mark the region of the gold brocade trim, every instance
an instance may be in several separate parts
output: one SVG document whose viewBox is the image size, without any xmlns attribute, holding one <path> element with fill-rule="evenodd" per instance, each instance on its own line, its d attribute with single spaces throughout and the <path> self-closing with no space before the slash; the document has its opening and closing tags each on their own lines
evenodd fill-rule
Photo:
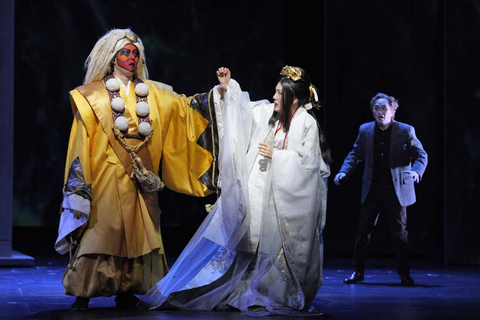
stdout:
<svg viewBox="0 0 480 320">
<path fill-rule="evenodd" d="M 216 155 L 215 142 L 214 126 L 213 119 L 211 100 L 211 95 L 213 91 L 212 89 L 209 93 L 208 98 L 208 108 L 211 121 L 210 127 L 211 131 L 212 147 L 212 154 L 213 158 L 212 169 L 212 186 L 216 188 L 217 188 L 217 184 L 215 182 L 215 175 L 217 159 Z"/>
<path fill-rule="evenodd" d="M 216 190 L 217 200 L 213 205 L 211 204 L 207 204 L 205 205 L 205 209 L 207 213 L 210 213 L 213 208 L 218 200 L 220 195 L 219 188 L 218 190 L 217 184 L 215 181 L 215 173 L 218 159 L 217 159 L 216 155 L 215 142 L 215 138 L 214 129 L 215 123 L 213 123 L 213 119 L 211 99 L 211 95 L 213 91 L 214 90 L 211 90 L 208 95 L 208 107 L 210 118 L 212 123 L 210 125 L 212 144 L 212 158 L 213 156 L 212 165 L 212 185 L 215 189 Z"/>
</svg>

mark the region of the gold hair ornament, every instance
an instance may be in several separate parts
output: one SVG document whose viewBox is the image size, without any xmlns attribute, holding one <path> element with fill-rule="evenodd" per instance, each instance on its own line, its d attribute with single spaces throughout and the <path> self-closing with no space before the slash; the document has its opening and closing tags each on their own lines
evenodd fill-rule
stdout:
<svg viewBox="0 0 480 320">
<path fill-rule="evenodd" d="M 114 46 L 113 47 L 111 52 L 112 52 L 116 49 L 115 48 L 119 41 L 124 40 L 122 39 L 127 39 L 130 43 L 134 43 L 137 42 L 138 38 L 136 34 L 132 31 L 126 31 L 124 37 L 120 38 L 116 41 Z"/>
<path fill-rule="evenodd" d="M 294 81 L 297 81 L 301 79 L 301 76 L 302 74 L 299 68 L 290 66 L 286 65 L 288 66 L 283 67 L 282 71 L 279 73 L 283 76 L 285 76 Z"/>
<path fill-rule="evenodd" d="M 127 31 L 125 34 L 124 38 L 125 38 L 132 43 L 137 42 L 137 36 L 134 32 L 130 31 Z"/>
<path fill-rule="evenodd" d="M 309 103 L 306 104 L 305 107 L 308 110 L 312 108 L 313 107 L 319 110 L 322 107 L 320 101 L 319 103 L 319 98 L 317 93 L 317 89 L 315 86 L 311 85 L 309 87 L 310 94 Z"/>
</svg>

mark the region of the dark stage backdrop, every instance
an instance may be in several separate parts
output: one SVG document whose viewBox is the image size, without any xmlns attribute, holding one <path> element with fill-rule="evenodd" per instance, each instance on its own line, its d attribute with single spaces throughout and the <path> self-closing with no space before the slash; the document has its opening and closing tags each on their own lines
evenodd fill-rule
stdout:
<svg viewBox="0 0 480 320">
<path fill-rule="evenodd" d="M 130 27 L 139 34 L 146 46 L 147 62 L 151 78 L 172 85 L 177 92 L 189 95 L 209 90 L 216 83 L 215 70 L 220 66 L 229 66 L 242 87 L 250 92 L 252 99 L 271 99 L 280 68 L 286 64 L 301 66 L 308 70 L 315 85 L 321 89 L 324 107 L 318 115 L 328 139 L 334 158 L 329 186 L 328 212 L 324 237 L 326 256 L 351 255 L 360 203 L 361 168 L 341 187 L 333 185 L 333 178 L 353 145 L 360 124 L 372 120 L 369 105 L 370 98 L 379 91 L 398 97 L 400 104 L 396 119 L 413 125 L 429 156 L 429 165 L 422 181 L 417 187 L 417 203 L 409 208 L 409 227 L 412 253 L 417 256 L 450 263 L 479 263 L 480 223 L 474 200 L 478 197 L 479 159 L 478 103 L 479 97 L 479 2 L 472 0 L 403 1 L 389 0 L 347 1 L 273 1 L 121 1 L 105 0 L 55 1 L 17 0 L 15 10 L 15 109 L 14 226 L 57 227 L 68 136 L 72 118 L 67 92 L 82 83 L 84 74 L 83 63 L 97 39 L 109 29 Z M 165 247 L 171 246 L 173 253 L 181 248 L 205 216 L 203 204 L 215 202 L 215 195 L 203 199 L 179 195 L 167 190 L 160 193 Z M 377 232 L 373 235 L 371 253 L 379 255 L 394 254 L 385 219 L 381 215 Z"/>
<path fill-rule="evenodd" d="M 61 203 L 65 160 L 70 128 L 73 119 L 68 95 L 69 91 L 82 84 L 84 74 L 83 63 L 99 37 L 112 28 L 130 28 L 139 34 L 146 47 L 147 66 L 152 79 L 172 85 L 176 92 L 189 95 L 210 90 L 217 82 L 215 72 L 219 66 L 229 66 L 233 75 L 254 100 L 267 98 L 271 100 L 281 68 L 287 63 L 301 66 L 314 55 L 316 64 L 308 66 L 311 77 L 321 85 L 323 78 L 323 2 L 318 2 L 306 7 L 290 1 L 267 0 L 225 1 L 154 1 L 144 0 L 132 1 L 104 0 L 56 1 L 16 0 L 15 5 L 15 101 L 14 201 L 14 246 L 21 248 L 26 239 L 21 231 L 35 232 L 36 239 L 47 237 L 47 252 L 52 251 Z M 204 205 L 216 201 L 215 194 L 204 199 L 177 194 L 165 189 L 160 195 L 160 205 L 163 212 L 162 225 L 166 246 L 175 246 L 174 251 L 182 247 L 206 215 Z M 290 47 L 295 54 L 287 58 L 285 40 L 291 41 Z M 297 45 L 299 38 L 308 45 L 300 51 Z M 296 20 L 295 24 L 285 23 L 284 15 Z M 49 235 L 34 227 L 49 229 Z"/>
<path fill-rule="evenodd" d="M 15 146 L 14 225 L 19 226 L 57 226 L 61 201 L 65 160 L 70 127 L 73 119 L 68 95 L 69 91 L 82 84 L 84 73 L 83 64 L 98 38 L 112 28 L 131 28 L 141 37 L 146 48 L 147 65 L 152 79 L 172 85 L 176 92 L 191 95 L 209 90 L 217 83 L 215 72 L 221 65 L 230 67 L 233 75 L 254 99 L 270 98 L 273 94 L 279 72 L 284 62 L 283 1 L 118 1 L 110 0 L 52 1 L 18 0 L 16 4 L 15 117 Z M 162 207 L 165 224 L 181 221 L 196 224 L 194 212 L 198 199 L 169 200 L 173 195 L 165 191 Z M 174 206 L 181 206 L 189 217 L 168 218 L 169 213 Z"/>
<path fill-rule="evenodd" d="M 445 259 L 446 263 L 480 264 L 480 211 L 478 203 L 480 192 L 479 184 L 480 178 L 480 123 L 479 119 L 480 93 L 480 2 L 471 0 L 454 1 L 450 0 L 442 2 L 444 25 L 444 59 L 443 96 L 444 152 L 443 157 L 444 161 L 443 182 L 444 194 L 443 205 L 445 212 L 444 220 L 445 224 Z"/>
<path fill-rule="evenodd" d="M 331 148 L 336 160 L 332 168 L 333 175 L 337 173 L 345 157 L 352 148 L 361 124 L 373 120 L 369 105 L 370 100 L 378 91 L 394 96 L 400 101 L 395 120 L 412 125 L 429 156 L 428 166 L 420 184 L 416 185 L 417 203 L 408 208 L 408 228 L 412 254 L 421 255 L 442 259 L 443 250 L 442 155 L 443 109 L 441 97 L 442 87 L 442 22 L 436 1 L 413 1 L 331 1 L 327 3 L 326 86 L 326 102 L 328 110 L 327 130 L 333 139 Z M 358 168 L 354 175 L 341 186 L 330 184 L 328 226 L 325 237 L 331 241 L 337 252 L 352 253 L 355 232 L 360 206 L 360 193 L 363 168 Z M 371 254 L 379 254 L 389 251 L 393 253 L 393 245 L 388 230 L 386 215 L 380 215 L 377 229 L 372 238 Z"/>
<path fill-rule="evenodd" d="M 478 110 L 480 95 L 479 60 L 480 2 L 471 0 L 415 1 L 384 1 L 380 0 L 354 1 L 326 1 L 326 36 L 325 103 L 327 110 L 326 126 L 335 162 L 332 167 L 332 176 L 337 173 L 345 157 L 351 149 L 356 138 L 360 124 L 373 120 L 369 107 L 370 98 L 379 91 L 399 98 L 400 106 L 396 115 L 396 120 L 413 125 L 429 156 L 429 163 L 422 181 L 417 187 L 417 203 L 408 208 L 408 226 L 411 245 L 411 252 L 415 255 L 449 263 L 480 264 L 480 220 L 478 206 L 475 202 L 479 195 L 480 157 Z M 330 181 L 327 222 L 325 232 L 326 247 L 337 254 L 351 254 L 360 204 L 360 190 L 362 170 L 357 170 L 350 180 L 338 188 Z M 381 254 L 393 251 L 385 217 L 380 216 L 379 226 L 372 238 L 371 254 Z"/>
</svg>

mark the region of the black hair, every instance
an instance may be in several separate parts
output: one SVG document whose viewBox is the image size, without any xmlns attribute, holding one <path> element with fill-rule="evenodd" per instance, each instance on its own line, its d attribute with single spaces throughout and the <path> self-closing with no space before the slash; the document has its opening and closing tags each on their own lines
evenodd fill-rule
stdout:
<svg viewBox="0 0 480 320">
<path fill-rule="evenodd" d="M 313 90 L 317 91 L 316 94 L 318 98 L 318 91 L 312 84 L 309 76 L 304 69 L 296 67 L 301 71 L 301 78 L 295 81 L 286 76 L 281 77 L 278 82 L 282 85 L 282 114 L 274 111 L 269 121 L 269 123 L 272 127 L 278 119 L 281 123 L 285 131 L 288 132 L 291 122 L 291 117 L 294 111 L 292 108 L 295 98 L 298 98 L 298 107 L 300 107 L 310 103 L 315 107 L 320 107 L 320 102 L 315 99 Z M 316 119 L 319 135 L 320 146 L 323 160 L 328 164 L 332 163 L 331 152 L 322 129 L 314 113 L 313 108 L 306 111 Z"/>
</svg>

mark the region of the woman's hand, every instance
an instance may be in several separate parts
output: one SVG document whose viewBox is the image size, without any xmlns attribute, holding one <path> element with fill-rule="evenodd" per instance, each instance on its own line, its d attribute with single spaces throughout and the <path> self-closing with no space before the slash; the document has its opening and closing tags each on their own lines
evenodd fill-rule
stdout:
<svg viewBox="0 0 480 320">
<path fill-rule="evenodd" d="M 273 146 L 268 145 L 264 143 L 259 143 L 259 153 L 260 155 L 271 159 L 273 155 Z"/>
<path fill-rule="evenodd" d="M 231 74 L 229 69 L 224 67 L 220 67 L 217 71 L 216 73 L 220 84 L 223 85 L 228 86 L 229 82 L 231 78 Z"/>
<path fill-rule="evenodd" d="M 216 74 L 220 84 L 217 89 L 220 95 L 222 100 L 224 99 L 224 94 L 227 90 L 227 87 L 229 83 L 231 76 L 231 74 L 228 68 L 227 68 L 222 67 L 217 70 Z"/>
</svg>

